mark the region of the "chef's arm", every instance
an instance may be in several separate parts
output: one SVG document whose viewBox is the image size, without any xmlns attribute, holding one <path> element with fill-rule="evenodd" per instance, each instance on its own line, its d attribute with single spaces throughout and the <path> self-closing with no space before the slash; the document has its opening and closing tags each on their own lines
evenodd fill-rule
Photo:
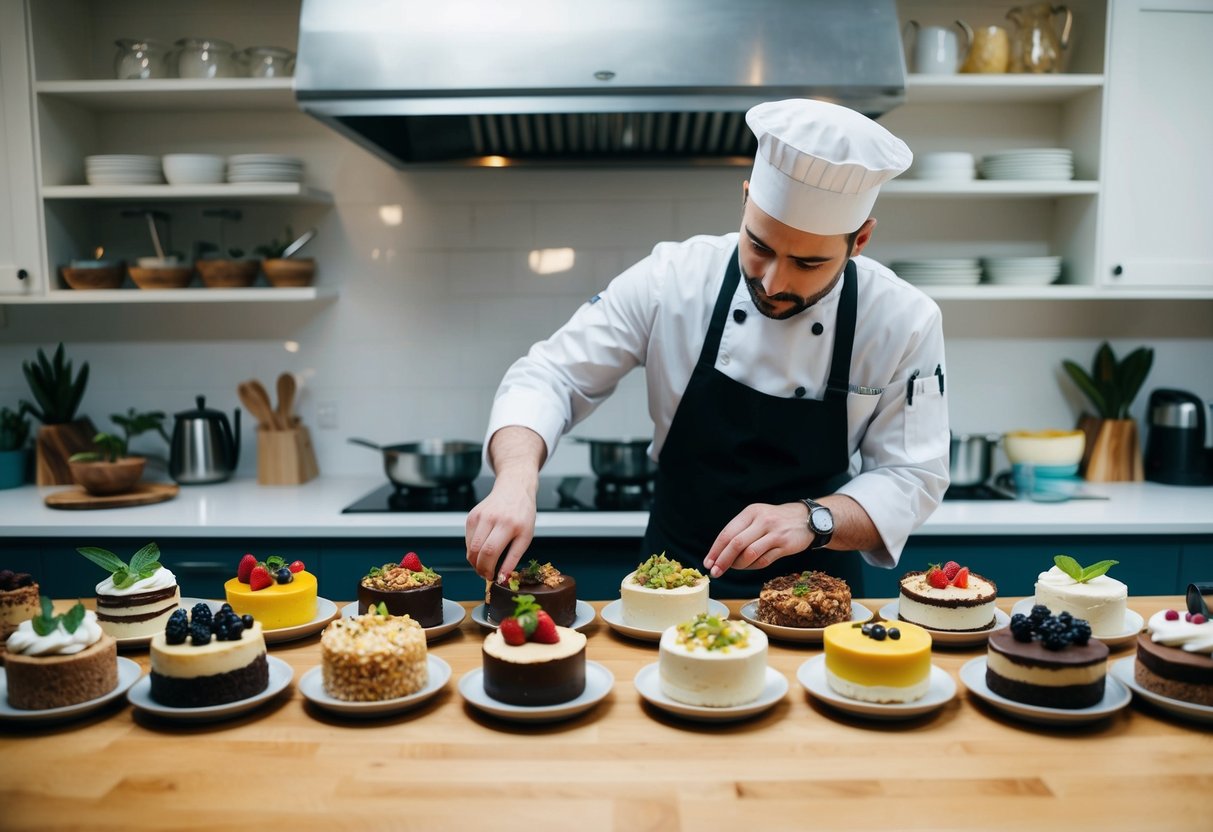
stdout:
<svg viewBox="0 0 1213 832">
<path fill-rule="evenodd" d="M 882 541 L 878 529 L 864 508 L 852 498 L 843 494 L 833 494 L 815 499 L 817 502 L 830 509 L 834 523 L 834 532 L 829 543 L 825 548 L 833 550 L 850 551 L 870 551 L 882 545 Z M 801 509 L 807 520 L 807 507 L 802 503 L 798 503 Z"/>
<path fill-rule="evenodd" d="M 519 426 L 506 426 L 495 432 L 491 437 L 488 451 L 496 476 L 493 488 L 488 497 L 469 512 L 465 526 L 467 560 L 485 580 L 501 580 L 512 571 L 533 540 L 536 512 L 536 499 L 539 469 L 546 457 L 546 445 L 542 437 L 531 429 Z"/>
</svg>

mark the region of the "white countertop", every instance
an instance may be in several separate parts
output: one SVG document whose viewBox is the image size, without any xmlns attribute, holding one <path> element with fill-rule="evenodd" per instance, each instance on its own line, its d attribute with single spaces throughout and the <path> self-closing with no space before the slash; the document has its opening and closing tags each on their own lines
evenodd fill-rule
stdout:
<svg viewBox="0 0 1213 832">
<path fill-rule="evenodd" d="M 27 487 L 0 491 L 0 534 L 10 537 L 146 536 L 211 537 L 371 537 L 418 536 L 463 538 L 464 513 L 423 513 L 341 514 L 342 508 L 385 483 L 381 476 L 322 477 L 301 486 L 259 486 L 254 480 L 244 479 L 216 485 L 183 487 L 178 497 L 160 504 L 120 509 L 71 511 L 46 508 L 43 497 L 59 489 Z M 1213 488 L 1168 486 L 1151 483 L 1085 484 L 1085 493 L 1108 496 L 1109 500 L 1081 500 L 1050 504 L 1021 501 L 945 502 L 916 534 L 920 535 L 1143 534 L 1213 534 Z M 537 517 L 537 537 L 641 537 L 648 519 L 645 512 L 543 512 Z"/>
</svg>

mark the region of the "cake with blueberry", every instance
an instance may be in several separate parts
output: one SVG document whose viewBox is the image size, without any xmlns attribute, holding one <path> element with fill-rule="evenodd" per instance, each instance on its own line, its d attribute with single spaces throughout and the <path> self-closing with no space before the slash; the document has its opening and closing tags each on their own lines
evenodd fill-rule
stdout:
<svg viewBox="0 0 1213 832">
<path fill-rule="evenodd" d="M 572 629 L 558 626 L 550 616 L 536 604 L 533 596 L 523 594 L 516 597 L 514 614 L 504 619 L 498 629 L 487 635 L 482 647 L 484 692 L 490 697 L 504 703 L 527 706 L 553 705 L 573 700 L 584 692 L 586 681 L 586 636 Z"/>
<path fill-rule="evenodd" d="M 236 577 L 228 580 L 224 585 L 226 601 L 238 615 L 252 615 L 265 630 L 274 630 L 306 624 L 314 619 L 317 613 L 318 587 L 316 576 L 306 571 L 304 562 L 296 560 L 289 564 L 280 556 L 271 556 L 264 561 L 259 561 L 251 554 L 246 554 L 239 563 Z"/>
<path fill-rule="evenodd" d="M 1092 707 L 1101 701 L 1105 693 L 1108 647 L 1093 637 L 1089 623 L 1063 611 L 1055 615 L 1044 605 L 1034 605 L 1030 615 L 1015 614 L 1009 627 L 991 634 L 988 641 L 986 684 L 991 691 L 1007 699 L 1035 706 L 1070 710 Z"/>
<path fill-rule="evenodd" d="M 909 622 L 870 623 L 844 622 L 828 626 L 823 633 L 826 682 L 832 690 L 849 699 L 884 704 L 913 702 L 926 695 L 929 685 L 932 637 L 925 629 Z"/>
<path fill-rule="evenodd" d="M 487 617 L 493 623 L 499 622 L 512 615 L 515 606 L 514 597 L 520 594 L 531 595 L 559 626 L 569 627 L 573 624 L 576 612 L 576 579 L 562 573 L 550 563 L 541 564 L 532 559 L 527 567 L 511 572 L 503 583 L 490 583 L 487 588 Z"/>
<path fill-rule="evenodd" d="M 107 634 L 119 639 L 149 637 L 162 630 L 171 614 L 180 606 L 180 591 L 174 574 L 159 563 L 160 551 L 156 543 L 150 543 L 133 555 L 128 564 L 112 552 L 95 547 L 84 547 L 77 549 L 79 553 L 109 573 L 108 577 L 96 585 L 96 614 L 102 628 Z"/>
<path fill-rule="evenodd" d="M 683 567 L 680 562 L 670 559 L 664 553 L 651 556 L 625 577 L 621 583 L 621 617 L 625 625 L 639 629 L 662 632 L 667 628 L 708 612 L 709 579 L 696 569 Z"/>
<path fill-rule="evenodd" d="M 1074 618 L 1087 621 L 1094 636 L 1100 638 L 1119 635 L 1124 632 L 1127 607 L 1127 585 L 1105 574 L 1111 567 L 1117 565 L 1117 561 L 1105 560 L 1084 568 L 1074 559 L 1064 555 L 1054 557 L 1055 566 L 1048 571 L 1040 574 L 1034 590 L 1034 604 L 1043 605 L 1056 613 L 1067 612 Z"/>
<path fill-rule="evenodd" d="M 1201 612 L 1181 612 L 1170 609 L 1155 614 L 1149 620 L 1147 630 L 1138 636 L 1134 673 L 1136 682 L 1147 690 L 1172 699 L 1213 707 L 1213 622 Z"/>
<path fill-rule="evenodd" d="M 997 588 L 993 581 L 971 572 L 953 560 L 942 566 L 932 565 L 925 571 L 912 571 L 901 577 L 898 604 L 898 619 L 930 629 L 945 632 L 976 632 L 990 629 L 995 623 Z"/>
<path fill-rule="evenodd" d="M 39 586 L 29 573 L 20 573 L 5 569 L 0 571 L 0 657 L 3 657 L 5 640 L 24 622 L 39 614 Z"/>
<path fill-rule="evenodd" d="M 760 696 L 765 684 L 768 648 L 768 641 L 764 632 L 742 621 L 733 621 L 705 613 L 666 630 L 660 640 L 658 668 L 660 691 L 670 699 L 690 705 L 706 707 L 725 707 L 742 705 L 753 702 Z"/>
<path fill-rule="evenodd" d="M 163 631 L 153 637 L 150 648 L 150 697 L 164 706 L 187 708 L 215 706 L 249 698 L 268 688 L 269 673 L 262 627 L 250 614 L 239 615 L 226 603 L 214 614 L 206 603 L 197 603 L 190 612 L 182 608 L 173 613 Z"/>
<path fill-rule="evenodd" d="M 804 628 L 819 628 L 850 620 L 852 616 L 852 596 L 848 583 L 820 571 L 804 571 L 790 575 L 777 577 L 764 583 L 759 594 L 756 618 L 763 623 L 785 627 Z"/>
<path fill-rule="evenodd" d="M 388 563 L 380 567 L 372 567 L 359 583 L 357 590 L 357 608 L 360 615 L 376 609 L 382 604 L 391 616 L 408 616 L 424 628 L 439 626 L 443 619 L 443 600 L 442 579 L 433 569 L 423 566 L 418 555 L 409 551 L 398 564 Z"/>
<path fill-rule="evenodd" d="M 40 710 L 70 706 L 95 699 L 113 690 L 118 684 L 117 644 L 114 638 L 104 633 L 94 612 L 88 611 L 79 602 L 62 615 L 54 615 L 50 598 L 42 597 L 38 614 L 21 623 L 6 641 L 7 701 L 12 708 L 22 710 Z"/>
<path fill-rule="evenodd" d="M 322 679 L 325 692 L 331 697 L 346 701 L 372 702 L 393 699 L 416 693 L 428 683 L 426 636 L 421 624 L 408 615 L 400 616 L 391 615 L 383 603 L 369 612 L 356 617 L 336 619 L 327 626 L 321 638 Z"/>
</svg>

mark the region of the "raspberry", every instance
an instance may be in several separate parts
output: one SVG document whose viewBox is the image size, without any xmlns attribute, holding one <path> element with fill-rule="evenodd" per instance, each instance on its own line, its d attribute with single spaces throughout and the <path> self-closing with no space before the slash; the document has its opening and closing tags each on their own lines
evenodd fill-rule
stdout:
<svg viewBox="0 0 1213 832">
<path fill-rule="evenodd" d="M 1197 613 L 1192 616 L 1191 623 L 1199 625 L 1204 623 L 1208 620 L 1203 614 Z"/>
<path fill-rule="evenodd" d="M 511 617 L 503 620 L 499 628 L 500 632 L 505 642 L 510 645 L 517 646 L 526 643 L 526 635 L 521 625 L 516 618 Z"/>
<path fill-rule="evenodd" d="M 949 561 L 944 565 L 943 570 L 949 581 L 952 581 L 961 568 L 957 562 L 953 561 Z"/>
<path fill-rule="evenodd" d="M 294 573 L 298 573 L 304 571 L 305 565 L 302 561 L 296 560 L 291 563 L 288 568 L 290 572 Z"/>
<path fill-rule="evenodd" d="M 251 554 L 245 554 L 240 561 L 238 566 L 237 575 L 239 582 L 248 584 L 250 581 L 250 575 L 253 569 L 257 564 L 257 559 Z"/>
<path fill-rule="evenodd" d="M 1178 611 L 1170 609 L 1165 611 L 1165 620 L 1172 621 L 1177 621 L 1179 617 Z"/>
</svg>

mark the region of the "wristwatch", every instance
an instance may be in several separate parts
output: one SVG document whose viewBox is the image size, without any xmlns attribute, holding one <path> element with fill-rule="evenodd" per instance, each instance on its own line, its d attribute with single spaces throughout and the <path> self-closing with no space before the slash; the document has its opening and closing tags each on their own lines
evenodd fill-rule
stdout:
<svg viewBox="0 0 1213 832">
<path fill-rule="evenodd" d="M 808 528 L 814 534 L 814 538 L 808 550 L 816 550 L 824 548 L 830 543 L 834 530 L 834 522 L 831 510 L 825 506 L 811 499 L 805 498 L 801 500 L 808 509 Z"/>
</svg>

